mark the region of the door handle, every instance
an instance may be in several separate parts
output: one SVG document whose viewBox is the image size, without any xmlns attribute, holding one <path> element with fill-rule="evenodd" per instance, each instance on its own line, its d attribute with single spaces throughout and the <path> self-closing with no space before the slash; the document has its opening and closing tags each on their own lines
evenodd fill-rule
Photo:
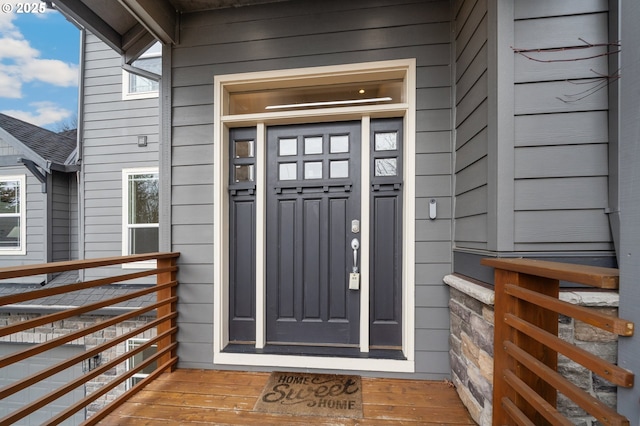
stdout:
<svg viewBox="0 0 640 426">
<path fill-rule="evenodd" d="M 359 242 L 357 238 L 353 238 L 351 242 L 351 247 L 353 250 L 353 272 L 356 273 L 358 272 L 358 250 L 360 246 Z"/>
</svg>

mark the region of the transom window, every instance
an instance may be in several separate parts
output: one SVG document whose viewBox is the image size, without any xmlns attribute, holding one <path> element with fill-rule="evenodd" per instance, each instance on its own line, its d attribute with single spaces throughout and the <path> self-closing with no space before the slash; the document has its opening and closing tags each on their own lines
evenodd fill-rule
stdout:
<svg viewBox="0 0 640 426">
<path fill-rule="evenodd" d="M 0 254 L 26 254 L 25 205 L 26 207 L 24 190 L 25 186 L 25 175 L 20 176 L 8 176 L 0 177 Z"/>
</svg>

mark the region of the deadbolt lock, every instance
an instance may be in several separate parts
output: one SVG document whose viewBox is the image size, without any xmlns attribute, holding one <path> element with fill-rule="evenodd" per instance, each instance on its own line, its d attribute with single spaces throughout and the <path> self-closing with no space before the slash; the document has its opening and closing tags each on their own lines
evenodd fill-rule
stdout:
<svg viewBox="0 0 640 426">
<path fill-rule="evenodd" d="M 360 232 L 360 221 L 356 219 L 353 219 L 351 223 L 351 232 L 356 234 Z"/>
</svg>

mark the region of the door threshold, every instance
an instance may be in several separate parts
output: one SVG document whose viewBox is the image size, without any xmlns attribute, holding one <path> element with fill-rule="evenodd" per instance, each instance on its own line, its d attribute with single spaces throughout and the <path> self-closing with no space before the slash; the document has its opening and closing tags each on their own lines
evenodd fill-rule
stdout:
<svg viewBox="0 0 640 426">
<path fill-rule="evenodd" d="M 316 346 L 286 345 L 266 345 L 265 348 L 257 349 L 253 344 L 229 344 L 223 349 L 222 353 L 253 354 L 286 355 L 303 356 L 337 357 L 350 358 L 373 359 L 396 360 L 405 360 L 407 359 L 401 350 L 387 349 L 373 349 L 368 352 L 361 352 L 358 347 L 338 347 Z"/>
</svg>

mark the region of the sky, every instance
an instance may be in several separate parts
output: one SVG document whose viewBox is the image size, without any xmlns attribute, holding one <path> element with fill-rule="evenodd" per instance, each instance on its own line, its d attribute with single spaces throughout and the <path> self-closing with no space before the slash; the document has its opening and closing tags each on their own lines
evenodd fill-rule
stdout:
<svg viewBox="0 0 640 426">
<path fill-rule="evenodd" d="M 54 10 L 42 10 L 39 0 L 24 1 L 0 0 L 0 113 L 8 115 L 54 131 L 60 131 L 77 120 L 78 69 L 80 44 L 80 31 L 59 12 Z"/>
</svg>

